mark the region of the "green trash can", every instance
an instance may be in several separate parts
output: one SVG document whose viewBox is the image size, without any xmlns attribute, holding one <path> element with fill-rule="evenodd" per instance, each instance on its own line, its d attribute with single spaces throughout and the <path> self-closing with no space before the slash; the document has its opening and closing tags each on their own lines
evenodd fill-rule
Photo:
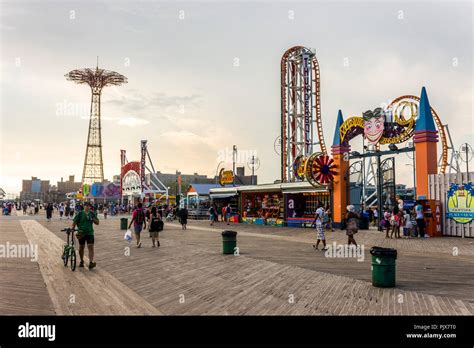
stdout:
<svg viewBox="0 0 474 348">
<path fill-rule="evenodd" d="M 222 232 L 223 242 L 223 254 L 234 254 L 235 249 L 237 244 L 236 235 L 237 237 L 237 232 L 227 230 Z"/>
<path fill-rule="evenodd" d="M 392 248 L 372 247 L 370 250 L 371 257 L 372 285 L 376 287 L 388 288 L 396 286 L 396 266 L 397 250 Z"/>
<path fill-rule="evenodd" d="M 128 226 L 128 219 L 126 218 L 121 218 L 120 221 L 120 226 L 121 230 L 127 230 Z"/>
</svg>

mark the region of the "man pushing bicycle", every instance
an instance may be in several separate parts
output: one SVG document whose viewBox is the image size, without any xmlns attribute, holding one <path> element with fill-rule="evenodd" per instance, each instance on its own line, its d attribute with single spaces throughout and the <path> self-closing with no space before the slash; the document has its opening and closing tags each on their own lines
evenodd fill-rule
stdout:
<svg viewBox="0 0 474 348">
<path fill-rule="evenodd" d="M 84 205 L 84 209 L 79 211 L 76 215 L 73 220 L 72 229 L 74 229 L 77 225 L 78 229 L 76 236 L 79 242 L 79 250 L 80 262 L 79 267 L 84 267 L 84 260 L 83 262 L 85 245 L 87 243 L 88 250 L 90 263 L 89 264 L 89 269 L 96 267 L 96 263 L 93 261 L 94 257 L 94 235 L 93 224 L 99 225 L 99 221 L 95 212 L 91 211 L 91 205 L 87 201 Z"/>
</svg>

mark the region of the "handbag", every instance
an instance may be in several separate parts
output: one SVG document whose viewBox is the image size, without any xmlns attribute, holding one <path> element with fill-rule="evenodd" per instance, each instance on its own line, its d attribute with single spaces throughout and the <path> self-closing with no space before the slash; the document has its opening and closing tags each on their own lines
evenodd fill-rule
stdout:
<svg viewBox="0 0 474 348">
<path fill-rule="evenodd" d="M 353 218 L 351 219 L 350 219 L 347 225 L 347 230 L 353 234 L 356 234 L 358 231 L 357 221 Z"/>
</svg>

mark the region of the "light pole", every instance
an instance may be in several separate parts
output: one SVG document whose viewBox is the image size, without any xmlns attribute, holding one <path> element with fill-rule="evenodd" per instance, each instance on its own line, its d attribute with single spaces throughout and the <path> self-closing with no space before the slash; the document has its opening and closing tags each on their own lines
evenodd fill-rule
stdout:
<svg viewBox="0 0 474 348">
<path fill-rule="evenodd" d="M 414 199 L 416 202 L 416 172 L 415 157 L 415 153 L 413 150 L 412 155 L 410 158 L 409 152 L 406 152 L 408 158 L 412 159 L 412 164 L 406 164 L 413 167 L 413 185 Z M 414 149 L 414 145 L 413 142 L 408 142 L 408 147 Z"/>
<path fill-rule="evenodd" d="M 466 169 L 466 175 L 469 176 L 469 164 L 468 166 L 469 160 L 470 160 L 469 155 L 471 155 L 471 160 L 472 158 L 473 151 L 471 145 L 466 142 L 461 147 L 459 152 L 461 153 L 463 152 L 465 153 Z M 463 160 L 461 156 L 461 160 L 464 161 L 464 158 Z"/>
<path fill-rule="evenodd" d="M 235 145 L 233 145 L 233 186 L 235 186 L 235 167 L 237 156 L 237 146 Z"/>
</svg>

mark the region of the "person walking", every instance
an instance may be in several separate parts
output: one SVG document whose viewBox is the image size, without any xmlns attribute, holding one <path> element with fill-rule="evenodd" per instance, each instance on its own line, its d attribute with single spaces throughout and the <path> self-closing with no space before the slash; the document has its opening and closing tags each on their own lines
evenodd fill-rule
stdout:
<svg viewBox="0 0 474 348">
<path fill-rule="evenodd" d="M 65 207 L 64 209 L 64 204 L 62 203 L 61 202 L 58 208 L 59 213 L 60 217 L 60 220 L 62 220 L 64 213 Z"/>
<path fill-rule="evenodd" d="M 67 202 L 65 205 L 65 215 L 68 220 L 69 220 L 70 216 L 70 206 Z"/>
<path fill-rule="evenodd" d="M 74 202 L 71 202 L 70 205 L 70 211 L 69 209 L 70 214 L 70 218 L 73 218 L 74 216 L 75 210 L 75 206 Z"/>
<path fill-rule="evenodd" d="M 230 205 L 230 203 L 228 203 L 226 207 L 225 213 L 227 225 L 230 225 L 230 216 L 231 218 L 232 209 Z"/>
<path fill-rule="evenodd" d="M 109 209 L 107 204 L 108 203 L 104 204 L 103 209 L 104 220 L 107 219 L 108 212 L 108 208 Z"/>
<path fill-rule="evenodd" d="M 186 207 L 184 207 L 184 208 L 180 210 L 180 221 L 183 230 L 186 230 L 187 227 L 188 211 Z"/>
<path fill-rule="evenodd" d="M 222 220 L 220 221 L 225 222 L 226 208 L 226 207 L 224 204 L 221 209 L 221 214 Z"/>
<path fill-rule="evenodd" d="M 23 215 L 27 215 L 27 205 L 24 201 L 22 206 L 23 210 Z"/>
<path fill-rule="evenodd" d="M 128 227 L 130 230 L 130 228 L 133 222 L 134 226 L 134 230 L 137 242 L 137 247 L 139 248 L 141 247 L 141 243 L 140 236 L 141 232 L 146 226 L 145 214 L 142 207 L 142 202 L 138 203 L 137 207 L 133 212 L 131 221 Z"/>
<path fill-rule="evenodd" d="M 46 213 L 47 221 L 51 221 L 52 217 L 52 212 L 53 214 L 54 207 L 52 203 L 48 203 L 45 210 L 46 210 Z"/>
<path fill-rule="evenodd" d="M 391 229 L 390 238 L 393 238 L 394 233 L 395 234 L 395 238 L 399 238 L 400 236 L 400 223 L 401 225 L 400 216 L 398 213 L 399 213 L 398 206 L 394 206 L 392 211 L 392 215 L 390 215 L 390 223 Z"/>
<path fill-rule="evenodd" d="M 373 226 L 377 226 L 378 222 L 378 211 L 376 207 L 373 211 Z"/>
<path fill-rule="evenodd" d="M 383 216 L 383 227 L 385 228 L 386 232 L 386 238 L 390 238 L 389 234 L 391 229 L 390 219 L 391 215 L 388 210 L 389 209 L 386 209 Z"/>
<path fill-rule="evenodd" d="M 97 217 L 97 214 L 91 211 L 91 206 L 89 202 L 84 203 L 84 209 L 77 213 L 73 220 L 72 229 L 74 229 L 77 225 L 78 229 L 76 236 L 79 242 L 79 250 L 80 262 L 79 267 L 84 267 L 84 253 L 86 242 L 87 246 L 89 255 L 89 260 L 90 262 L 88 266 L 90 270 L 97 266 L 94 260 L 94 233 L 93 224 L 99 225 L 99 221 Z"/>
<path fill-rule="evenodd" d="M 425 228 L 426 226 L 424 218 L 423 207 L 418 200 L 417 203 L 414 208 L 415 212 L 416 223 L 418 231 L 418 234 L 420 238 L 424 238 L 425 236 Z"/>
<path fill-rule="evenodd" d="M 155 206 L 154 205 L 151 209 L 150 214 L 149 229 L 150 235 L 152 239 L 152 247 L 160 247 L 159 234 L 159 233 L 163 228 L 163 222 L 161 218 L 160 213 L 159 215 Z M 155 246 L 155 242 L 156 240 L 156 244 Z"/>
<path fill-rule="evenodd" d="M 405 238 L 409 238 L 411 234 L 412 226 L 411 218 L 409 210 L 407 209 L 405 212 L 403 219 L 404 224 L 403 225 L 403 235 Z"/>
<path fill-rule="evenodd" d="M 360 216 L 355 212 L 355 208 L 353 205 L 349 205 L 348 207 L 347 205 L 347 212 L 345 216 L 346 226 L 346 234 L 348 237 L 348 245 L 355 244 L 353 245 L 357 246 L 357 244 L 354 238 L 354 233 L 355 235 L 358 231 L 358 222 L 360 218 Z"/>
<path fill-rule="evenodd" d="M 313 222 L 312 227 L 315 227 L 317 232 L 317 239 L 316 244 L 312 247 L 317 250 L 318 250 L 319 244 L 322 240 L 323 246 L 322 252 L 327 250 L 324 229 L 324 223 L 323 221 L 325 213 L 321 202 L 318 202 L 318 207 L 316 211 L 315 219 Z"/>
<path fill-rule="evenodd" d="M 216 211 L 214 207 L 214 206 L 211 205 L 209 209 L 209 220 L 210 226 L 213 226 L 215 221 L 215 217 Z"/>
</svg>

